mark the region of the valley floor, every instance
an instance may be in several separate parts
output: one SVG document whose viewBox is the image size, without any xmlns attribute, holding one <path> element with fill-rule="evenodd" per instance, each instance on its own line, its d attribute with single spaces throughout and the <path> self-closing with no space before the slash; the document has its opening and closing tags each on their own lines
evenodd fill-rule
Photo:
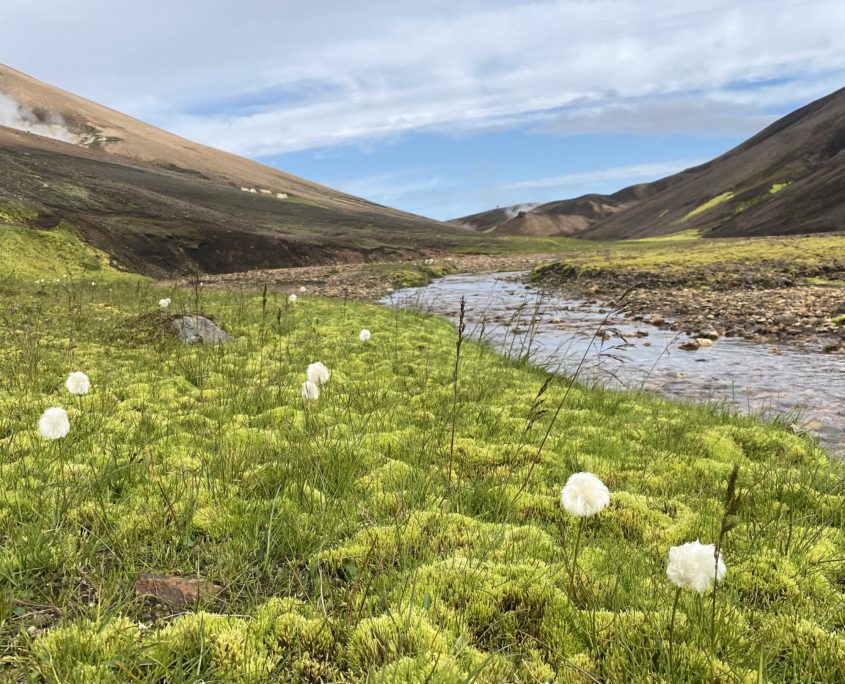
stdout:
<svg viewBox="0 0 845 684">
<path fill-rule="evenodd" d="M 52 282 L 0 278 L 0 679 L 68 684 L 95 682 L 641 682 L 833 682 L 845 680 L 845 468 L 789 429 L 706 407 L 580 385 L 496 355 L 489 348 L 462 341 L 446 320 L 345 300 L 313 297 L 310 289 L 291 304 L 286 293 L 167 287 L 107 270 Z M 669 547 L 696 540 L 719 544 L 728 570 L 716 593 L 677 592 L 665 574 Z M 570 474 L 589 470 L 608 484 L 611 505 L 580 523 L 561 508 L 560 491 Z M 199 311 L 211 317 L 234 337 L 221 347 L 185 346 L 169 334 L 172 316 Z M 68 410 L 70 433 L 50 442 L 38 433 L 39 416 L 51 405 Z M 314 401 L 300 395 L 307 365 L 319 359 L 332 373 Z M 73 397 L 63 385 L 70 371 L 85 371 L 92 381 L 90 394 Z M 181 592 L 149 575 L 200 579 Z M 728 495 L 735 470 L 737 500 Z"/>
</svg>

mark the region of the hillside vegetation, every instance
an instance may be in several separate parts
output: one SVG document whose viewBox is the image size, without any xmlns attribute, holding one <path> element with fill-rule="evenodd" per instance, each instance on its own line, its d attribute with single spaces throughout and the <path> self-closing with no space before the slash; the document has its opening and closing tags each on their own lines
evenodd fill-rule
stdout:
<svg viewBox="0 0 845 684">
<path fill-rule="evenodd" d="M 845 468 L 781 425 L 767 425 L 705 407 L 575 385 L 463 341 L 444 320 L 350 302 L 258 293 L 209 293 L 200 288 L 165 291 L 141 279 L 104 275 L 43 283 L 5 278 L 0 289 L 0 679 L 68 684 L 99 682 L 549 682 L 832 682 L 845 680 Z M 674 587 L 664 574 L 669 547 L 696 539 L 720 545 L 729 572 L 715 594 L 681 593 L 673 620 Z M 134 584 L 146 572 L 208 579 L 223 588 L 190 605 L 169 606 L 135 594 Z M 609 507 L 581 524 L 561 508 L 560 489 L 572 473 L 587 470 L 599 476 L 612 492 Z M 168 335 L 170 315 L 198 309 L 220 323 L 235 339 L 218 347 L 186 347 Z M 39 416 L 51 405 L 67 409 L 72 427 L 66 438 L 47 442 L 37 431 Z M 299 393 L 307 365 L 319 359 L 332 371 L 317 400 L 304 402 Z M 90 394 L 72 397 L 63 386 L 69 372 L 82 370 L 92 378 Z M 735 468 L 739 506 L 725 501 Z M 166 311 L 156 305 L 161 296 L 174 299 Z M 372 330 L 370 342 L 358 341 L 361 328 Z"/>
</svg>

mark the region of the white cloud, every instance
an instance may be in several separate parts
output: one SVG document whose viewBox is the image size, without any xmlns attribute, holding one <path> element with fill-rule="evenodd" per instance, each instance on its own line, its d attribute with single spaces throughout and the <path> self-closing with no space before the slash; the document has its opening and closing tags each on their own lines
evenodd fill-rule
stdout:
<svg viewBox="0 0 845 684">
<path fill-rule="evenodd" d="M 526 180 L 506 184 L 501 187 L 506 191 L 536 189 L 571 188 L 598 183 L 618 181 L 644 182 L 657 179 L 701 164 L 708 160 L 699 158 L 693 159 L 637 164 L 602 169 Z"/>
<path fill-rule="evenodd" d="M 541 123 L 535 129 L 541 133 L 580 134 L 621 134 L 660 135 L 687 133 L 705 136 L 748 136 L 760 130 L 777 119 L 776 115 L 762 113 L 759 108 L 749 104 L 725 101 L 706 96 L 691 96 L 650 99 L 643 101 L 622 101 L 591 106 L 573 108 Z"/>
<path fill-rule="evenodd" d="M 41 78 L 209 144 L 252 156 L 366 141 L 418 130 L 464 131 L 559 120 L 561 107 L 582 128 L 595 111 L 611 131 L 624 103 L 670 98 L 680 104 L 689 93 L 711 98 L 714 127 L 740 134 L 761 122 L 762 108 L 822 95 L 829 89 L 833 73 L 845 64 L 845 5 L 839 0 L 691 0 L 682 4 L 640 0 L 499 2 L 476 0 L 431 0 L 399 6 L 386 0 L 363 0 L 357 3 L 255 0 L 236 4 L 222 0 L 147 1 L 120 5 L 98 0 L 72 5 L 60 0 L 4 0 L 0 22 L 17 30 L 5 32 L 0 59 Z M 621 122 L 622 128 L 649 132 L 648 118 L 659 113 L 653 105 L 626 110 L 639 123 Z M 697 131 L 708 129 L 708 111 L 685 111 L 684 116 Z M 730 87 L 736 81 L 754 82 L 785 77 L 788 81 L 763 89 Z M 214 104 L 240 103 L 229 112 L 213 113 Z M 31 48 L 33 35 L 38 35 L 38 50 Z"/>
</svg>

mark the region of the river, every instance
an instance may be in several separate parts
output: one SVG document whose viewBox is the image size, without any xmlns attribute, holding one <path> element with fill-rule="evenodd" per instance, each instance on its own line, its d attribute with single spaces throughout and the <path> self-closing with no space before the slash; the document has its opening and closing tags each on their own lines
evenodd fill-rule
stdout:
<svg viewBox="0 0 845 684">
<path fill-rule="evenodd" d="M 477 340 L 483 333 L 483 340 L 505 355 L 529 358 L 533 363 L 551 371 L 571 373 L 580 368 L 579 374 L 617 388 L 650 390 L 665 396 L 722 404 L 767 418 L 781 416 L 797 430 L 809 432 L 824 448 L 837 455 L 845 455 L 845 355 L 812 352 L 796 347 L 763 345 L 736 338 L 720 338 L 711 346 L 688 352 L 678 348 L 687 338 L 673 331 L 630 320 L 593 304 L 542 291 L 521 281 L 521 274 L 448 275 L 425 287 L 399 290 L 381 302 L 399 308 L 413 308 L 458 319 L 461 297 L 465 298 L 467 332 Z"/>
</svg>

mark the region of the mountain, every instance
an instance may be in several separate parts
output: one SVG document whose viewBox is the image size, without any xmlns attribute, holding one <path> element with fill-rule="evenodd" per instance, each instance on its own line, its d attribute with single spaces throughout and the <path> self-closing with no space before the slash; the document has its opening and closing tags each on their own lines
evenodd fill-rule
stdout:
<svg viewBox="0 0 845 684">
<path fill-rule="evenodd" d="M 250 160 L 185 139 L 0 65 L 0 224 L 8 214 L 34 229 L 49 229 L 59 225 L 70 225 L 85 241 L 107 252 L 119 266 L 151 275 L 163 275 L 189 270 L 219 272 L 336 261 L 389 258 L 447 246 L 464 231 L 443 223 L 395 210 L 322 186 Z"/>
<path fill-rule="evenodd" d="M 637 185 L 622 190 L 612 195 L 588 194 L 576 198 L 541 204 L 516 205 L 487 211 L 450 221 L 454 225 L 469 227 L 477 231 L 495 235 L 549 236 L 556 235 L 570 236 L 579 234 L 594 224 L 634 206 L 655 191 L 651 185 Z"/>
<path fill-rule="evenodd" d="M 845 89 L 841 89 L 780 119 L 744 143 L 711 161 L 654 182 L 629 187 L 611 195 L 593 195 L 537 205 L 523 215 L 510 218 L 504 213 L 486 212 L 454 221 L 455 225 L 464 225 L 495 234 L 576 235 L 588 239 L 611 240 L 665 235 L 694 229 L 706 236 L 726 237 L 791 234 L 845 230 Z"/>
</svg>

